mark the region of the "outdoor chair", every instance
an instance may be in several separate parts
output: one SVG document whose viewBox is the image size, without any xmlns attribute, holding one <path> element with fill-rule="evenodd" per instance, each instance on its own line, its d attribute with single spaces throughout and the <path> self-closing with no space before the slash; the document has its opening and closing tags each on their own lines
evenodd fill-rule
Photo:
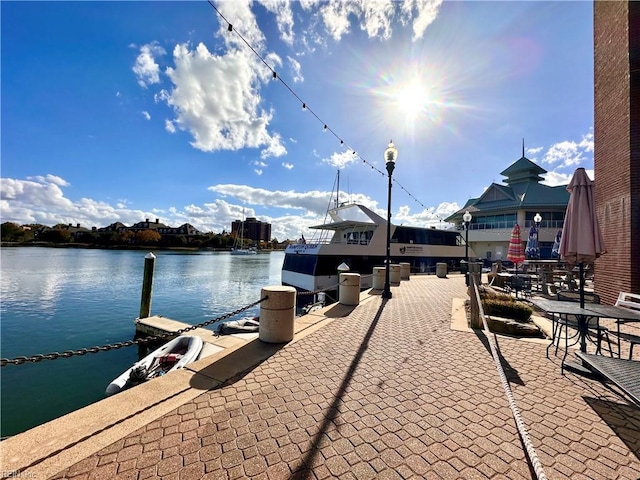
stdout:
<svg viewBox="0 0 640 480">
<path fill-rule="evenodd" d="M 640 314 L 640 295 L 625 292 L 621 292 L 615 304 L 615 306 L 626 308 L 636 311 Z M 629 360 L 631 360 L 633 355 L 633 349 L 635 345 L 640 345 L 640 335 L 637 335 L 626 332 L 618 332 L 619 340 L 624 340 L 629 342 Z"/>
<path fill-rule="evenodd" d="M 517 297 L 519 291 L 522 293 L 523 297 L 530 298 L 532 294 L 532 281 L 530 276 L 526 275 L 521 276 L 519 275 L 514 275 L 508 279 L 508 282 L 506 286 L 508 292 L 514 291 Z"/>
<path fill-rule="evenodd" d="M 557 355 L 561 339 L 564 338 L 565 342 L 565 349 L 576 343 L 571 340 L 579 339 L 578 324 L 577 320 L 570 319 L 563 317 L 556 318 L 552 314 L 552 338 L 550 343 L 547 347 L 547 359 L 549 348 L 555 344 L 555 355 Z M 603 349 L 603 339 L 606 345 L 605 351 L 612 357 L 614 357 L 614 350 L 612 347 L 612 341 L 609 334 L 610 330 L 603 326 L 590 325 L 588 328 L 588 335 L 592 332 L 596 335 L 596 353 L 601 353 Z M 570 333 L 570 329 L 574 330 Z"/>
</svg>

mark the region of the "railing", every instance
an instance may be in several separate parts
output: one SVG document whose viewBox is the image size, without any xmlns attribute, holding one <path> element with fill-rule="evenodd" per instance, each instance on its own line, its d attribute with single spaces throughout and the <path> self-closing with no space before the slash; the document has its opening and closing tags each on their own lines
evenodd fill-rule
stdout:
<svg viewBox="0 0 640 480">
<path fill-rule="evenodd" d="M 515 223 L 514 221 L 505 221 L 503 222 L 481 223 L 471 223 L 469 226 L 469 230 L 477 230 L 512 229 Z M 544 220 L 539 224 L 539 228 L 562 229 L 564 224 L 564 220 Z M 526 220 L 523 228 L 529 228 L 536 223 L 532 220 Z M 459 230 L 464 230 L 464 225 L 460 224 L 457 228 Z"/>
</svg>

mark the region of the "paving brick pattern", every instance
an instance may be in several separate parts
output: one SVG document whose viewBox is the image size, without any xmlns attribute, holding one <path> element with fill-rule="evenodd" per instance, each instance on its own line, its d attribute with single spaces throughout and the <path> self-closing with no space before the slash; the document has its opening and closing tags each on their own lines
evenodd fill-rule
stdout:
<svg viewBox="0 0 640 480">
<path fill-rule="evenodd" d="M 86 479 L 282 479 L 487 479 L 534 479 L 484 335 L 450 330 L 452 299 L 467 296 L 462 277 L 417 276 L 392 289 L 394 297 L 386 303 L 377 296 L 361 303 L 352 313 L 283 348 L 271 358 L 220 388 L 206 393 L 59 474 L 53 478 Z M 508 377 L 531 440 L 549 479 L 640 479 L 640 410 L 596 380 L 570 375 L 560 376 L 559 358 L 545 359 L 545 345 L 501 337 L 497 340 Z"/>
</svg>

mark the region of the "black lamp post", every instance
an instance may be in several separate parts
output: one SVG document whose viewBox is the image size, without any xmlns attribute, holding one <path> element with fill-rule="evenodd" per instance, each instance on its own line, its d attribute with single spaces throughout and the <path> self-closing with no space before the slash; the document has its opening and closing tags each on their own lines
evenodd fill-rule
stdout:
<svg viewBox="0 0 640 480">
<path fill-rule="evenodd" d="M 469 225 L 472 219 L 472 215 L 467 211 L 463 215 L 463 219 L 465 227 L 465 258 L 466 262 L 465 283 L 469 287 L 469 262 L 468 247 L 468 243 Z"/>
<path fill-rule="evenodd" d="M 384 157 L 386 164 L 386 169 L 388 173 L 388 201 L 387 224 L 386 249 L 386 258 L 385 283 L 383 291 L 381 295 L 383 299 L 388 299 L 392 298 L 392 294 L 390 290 L 390 258 L 391 206 L 392 175 L 398 155 L 398 151 L 394 146 L 391 140 L 384 153 Z"/>
</svg>

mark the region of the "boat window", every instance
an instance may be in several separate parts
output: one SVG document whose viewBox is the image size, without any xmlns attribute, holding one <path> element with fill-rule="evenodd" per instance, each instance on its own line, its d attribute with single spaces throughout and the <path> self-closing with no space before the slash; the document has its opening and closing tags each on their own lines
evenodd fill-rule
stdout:
<svg viewBox="0 0 640 480">
<path fill-rule="evenodd" d="M 315 269 L 316 263 L 318 257 L 314 255 L 285 255 L 283 266 L 283 270 L 293 271 L 295 272 L 312 275 Z"/>
</svg>

